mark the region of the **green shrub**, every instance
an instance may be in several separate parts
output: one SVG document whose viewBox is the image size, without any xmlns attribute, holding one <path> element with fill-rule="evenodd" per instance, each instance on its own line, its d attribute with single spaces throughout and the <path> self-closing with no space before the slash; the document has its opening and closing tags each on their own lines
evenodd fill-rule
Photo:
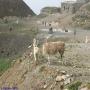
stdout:
<svg viewBox="0 0 90 90">
<path fill-rule="evenodd" d="M 77 82 L 69 86 L 68 87 L 69 90 L 78 90 L 79 86 L 83 83 L 81 82 Z"/>
<path fill-rule="evenodd" d="M 87 84 L 88 89 L 90 89 L 90 83 Z"/>
<path fill-rule="evenodd" d="M 0 58 L 0 75 L 2 75 L 2 73 L 6 71 L 11 65 L 11 60 L 3 58 Z"/>
</svg>

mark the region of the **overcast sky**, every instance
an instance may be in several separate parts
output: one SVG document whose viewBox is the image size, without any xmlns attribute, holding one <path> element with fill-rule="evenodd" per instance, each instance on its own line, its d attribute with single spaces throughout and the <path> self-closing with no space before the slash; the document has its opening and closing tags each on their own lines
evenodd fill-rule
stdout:
<svg viewBox="0 0 90 90">
<path fill-rule="evenodd" d="M 59 6 L 60 8 L 60 3 L 63 1 L 76 1 L 74 0 L 22 0 L 25 1 L 28 5 L 28 7 L 29 5 L 31 9 L 37 14 L 39 14 L 41 9 L 42 8 L 48 6 L 57 6 L 58 7 Z"/>
</svg>

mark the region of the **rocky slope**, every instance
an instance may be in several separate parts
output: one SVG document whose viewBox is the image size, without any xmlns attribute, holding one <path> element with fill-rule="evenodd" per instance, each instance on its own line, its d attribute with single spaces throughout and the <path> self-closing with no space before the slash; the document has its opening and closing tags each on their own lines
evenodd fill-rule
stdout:
<svg viewBox="0 0 90 90">
<path fill-rule="evenodd" d="M 75 26 L 81 27 L 85 29 L 90 29 L 90 2 L 84 5 L 80 8 L 72 19 L 74 23 Z"/>
<path fill-rule="evenodd" d="M 25 4 L 23 0 L 0 0 L 0 17 L 9 16 L 22 16 L 20 17 L 24 16 L 22 17 L 26 16 L 30 15 L 32 15 L 30 16 L 35 15 L 33 11 Z"/>
</svg>

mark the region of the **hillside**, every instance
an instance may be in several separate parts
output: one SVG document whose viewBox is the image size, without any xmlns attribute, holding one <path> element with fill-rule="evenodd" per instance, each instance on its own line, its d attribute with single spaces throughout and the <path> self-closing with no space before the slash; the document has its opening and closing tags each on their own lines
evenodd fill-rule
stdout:
<svg viewBox="0 0 90 90">
<path fill-rule="evenodd" d="M 12 59 L 14 59 L 20 57 L 28 48 L 28 47 L 32 42 L 32 38 L 34 38 L 38 31 L 37 25 L 33 21 L 31 18 L 28 18 L 28 21 L 27 18 L 22 19 L 20 18 L 14 17 L 16 18 L 12 17 L 8 17 L 8 22 L 6 23 L 3 22 L 3 19 L 0 19 L 0 76 L 9 66 L 10 68 L 10 65 L 12 61 Z M 17 21 L 18 19 L 18 23 L 17 25 Z M 9 29 L 12 28 L 11 30 Z"/>
<path fill-rule="evenodd" d="M 22 17 L 30 15 L 33 16 L 31 15 L 35 15 L 35 13 L 27 6 L 23 0 L 0 0 L 0 17 L 9 16 L 18 16 Z"/>
<path fill-rule="evenodd" d="M 46 7 L 41 10 L 41 14 L 39 14 L 45 16 L 45 15 L 47 16 L 40 19 L 42 20 L 38 20 L 42 22 L 45 21 L 48 23 L 46 24 L 54 22 L 54 25 L 51 26 L 55 26 L 55 23 L 58 23 L 58 28 L 61 27 L 61 28 L 65 27 L 69 28 L 73 28 L 78 27 L 76 28 L 90 29 L 90 2 L 88 3 L 87 3 L 81 6 L 79 10 L 78 8 L 78 11 L 76 13 L 72 14 L 64 13 L 60 13 L 59 9 L 60 10 L 59 8 L 51 7 Z"/>
<path fill-rule="evenodd" d="M 86 4 L 81 7 L 80 8 L 72 19 L 73 21 L 73 25 L 81 28 L 81 27 L 85 29 L 90 29 L 90 2 Z"/>
</svg>

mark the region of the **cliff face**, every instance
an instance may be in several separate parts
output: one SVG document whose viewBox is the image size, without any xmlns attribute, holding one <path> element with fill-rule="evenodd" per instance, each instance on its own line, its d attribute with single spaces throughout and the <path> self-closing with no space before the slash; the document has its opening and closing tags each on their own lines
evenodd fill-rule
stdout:
<svg viewBox="0 0 90 90">
<path fill-rule="evenodd" d="M 33 11 L 27 6 L 23 0 L 0 0 L 0 17 L 9 16 L 21 16 L 22 17 L 30 15 L 33 16 L 31 15 L 35 15 Z"/>
</svg>

